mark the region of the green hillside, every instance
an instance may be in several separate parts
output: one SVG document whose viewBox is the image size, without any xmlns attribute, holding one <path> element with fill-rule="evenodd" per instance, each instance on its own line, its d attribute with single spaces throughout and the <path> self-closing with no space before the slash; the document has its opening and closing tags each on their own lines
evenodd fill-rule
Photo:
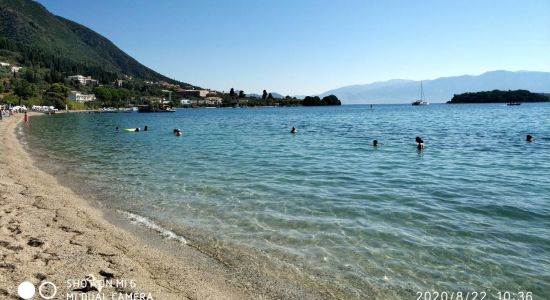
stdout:
<svg viewBox="0 0 550 300">
<path fill-rule="evenodd" d="M 146 67 L 125 53 L 110 41 L 92 30 L 74 22 L 52 14 L 40 4 L 29 0 L 0 0 L 0 58 L 11 61 L 23 66 L 36 66 L 49 69 L 53 72 L 59 72 L 53 76 L 58 77 L 80 73 L 91 76 L 105 82 L 111 81 L 125 75 L 144 80 L 157 81 L 164 81 L 185 86 L 189 85 L 168 78 Z"/>
</svg>

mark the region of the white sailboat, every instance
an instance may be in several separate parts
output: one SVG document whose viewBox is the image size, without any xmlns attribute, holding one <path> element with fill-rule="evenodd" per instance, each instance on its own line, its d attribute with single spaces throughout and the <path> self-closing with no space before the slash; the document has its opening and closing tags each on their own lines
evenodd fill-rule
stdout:
<svg viewBox="0 0 550 300">
<path fill-rule="evenodd" d="M 428 105 L 429 103 L 424 100 L 423 85 L 422 80 L 421 82 L 421 98 L 418 100 L 414 100 L 416 101 L 412 102 L 412 105 L 417 106 L 424 105 Z"/>
</svg>

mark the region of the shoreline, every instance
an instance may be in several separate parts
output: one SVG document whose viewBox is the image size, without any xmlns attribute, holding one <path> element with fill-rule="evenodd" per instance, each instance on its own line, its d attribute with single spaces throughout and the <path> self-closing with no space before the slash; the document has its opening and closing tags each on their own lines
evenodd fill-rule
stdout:
<svg viewBox="0 0 550 300">
<path fill-rule="evenodd" d="M 264 278 L 258 278 L 259 285 L 253 280 L 241 280 L 240 271 L 224 264 L 192 247 L 183 245 L 178 246 L 176 256 L 160 248 L 175 247 L 167 243 L 162 247 L 155 247 L 150 244 L 167 242 L 159 236 L 156 240 L 146 242 L 135 232 L 147 229 L 129 228 L 122 220 L 112 221 L 116 213 L 106 214 L 99 209 L 91 206 L 91 202 L 59 183 L 58 179 L 34 166 L 32 159 L 16 136 L 16 130 L 22 119 L 16 115 L 0 122 L 0 150 L 4 158 L 0 163 L 0 246 L 2 258 L 0 265 L 0 295 L 7 299 L 18 299 L 17 288 L 22 281 L 29 281 L 38 287 L 43 282 L 53 282 L 57 288 L 57 298 L 65 299 L 65 295 L 72 294 L 78 296 L 74 285 L 70 287 L 69 281 L 82 281 L 89 273 L 99 280 L 117 280 L 121 283 L 134 282 L 132 286 L 106 286 L 101 292 L 108 298 L 113 293 L 149 295 L 154 299 L 224 299 L 275 298 L 306 296 L 301 292 L 284 289 L 275 282 L 266 283 Z M 98 291 L 89 290 L 87 296 L 97 295 Z"/>
</svg>

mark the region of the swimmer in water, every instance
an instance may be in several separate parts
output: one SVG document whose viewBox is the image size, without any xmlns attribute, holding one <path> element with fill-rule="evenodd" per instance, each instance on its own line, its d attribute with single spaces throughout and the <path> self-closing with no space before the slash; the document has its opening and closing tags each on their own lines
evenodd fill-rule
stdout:
<svg viewBox="0 0 550 300">
<path fill-rule="evenodd" d="M 291 131 L 289 132 L 293 134 L 297 133 L 297 129 L 294 127 L 292 127 Z"/>
<path fill-rule="evenodd" d="M 148 127 L 146 124 L 144 127 L 144 131 L 148 131 Z"/>
<path fill-rule="evenodd" d="M 133 131 L 138 132 L 140 131 L 140 128 L 134 128 L 136 129 Z"/>
<path fill-rule="evenodd" d="M 378 140 L 373 140 L 373 146 L 376 147 L 378 146 Z"/>
<path fill-rule="evenodd" d="M 420 150 L 424 149 L 424 143 L 422 139 L 422 137 L 421 139 L 418 135 L 415 140 L 417 144 L 417 148 Z"/>
<path fill-rule="evenodd" d="M 533 136 L 529 134 L 526 136 L 526 141 L 528 142 L 532 142 L 533 140 Z"/>
<path fill-rule="evenodd" d="M 119 128 L 118 125 L 115 129 L 115 132 L 118 133 L 119 132 Z"/>
</svg>

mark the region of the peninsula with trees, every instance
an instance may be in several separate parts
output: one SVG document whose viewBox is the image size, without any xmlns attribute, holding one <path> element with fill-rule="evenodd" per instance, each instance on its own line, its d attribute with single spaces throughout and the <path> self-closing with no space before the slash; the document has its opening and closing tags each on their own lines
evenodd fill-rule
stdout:
<svg viewBox="0 0 550 300">
<path fill-rule="evenodd" d="M 494 91 L 489 91 L 466 93 L 455 95 L 450 101 L 446 102 L 450 104 L 469 103 L 507 103 L 550 102 L 550 98 L 546 94 L 533 93 L 529 91 L 525 90 L 504 91 L 498 90 L 492 90 Z"/>
</svg>

